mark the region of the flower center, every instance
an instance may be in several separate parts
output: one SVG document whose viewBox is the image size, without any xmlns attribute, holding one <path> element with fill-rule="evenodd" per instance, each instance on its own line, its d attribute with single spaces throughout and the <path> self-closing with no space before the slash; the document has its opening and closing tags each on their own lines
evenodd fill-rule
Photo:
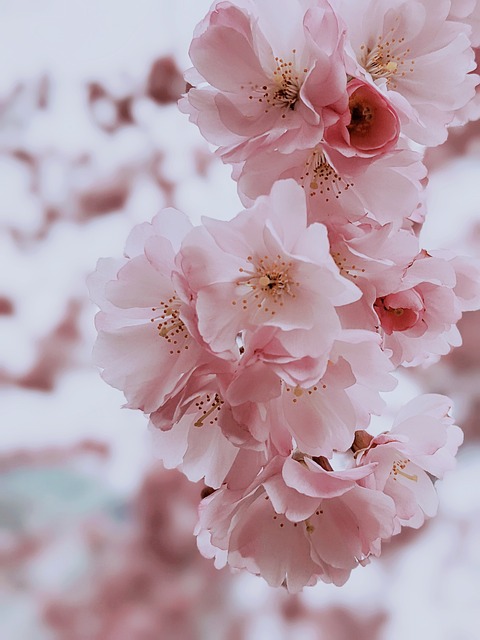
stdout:
<svg viewBox="0 0 480 640">
<path fill-rule="evenodd" d="M 354 184 L 346 181 L 340 176 L 328 161 L 323 151 L 316 148 L 305 164 L 305 168 L 304 172 L 300 177 L 301 186 L 305 189 L 305 182 L 310 190 L 310 196 L 319 195 L 323 196 L 327 203 L 332 198 L 337 199 Z"/>
<path fill-rule="evenodd" d="M 158 335 L 166 340 L 171 345 L 170 354 L 180 354 L 182 349 L 188 350 L 189 346 L 188 344 L 190 336 L 180 316 L 180 302 L 175 294 L 166 301 L 160 301 L 159 307 L 152 307 L 152 312 L 158 313 L 149 320 L 153 323 L 159 320 L 157 325 Z"/>
<path fill-rule="evenodd" d="M 355 97 L 351 97 L 349 106 L 351 114 L 351 120 L 347 128 L 351 134 L 363 136 L 367 135 L 370 131 L 372 127 L 374 117 L 374 113 L 370 105 Z"/>
<path fill-rule="evenodd" d="M 265 113 L 268 113 L 272 107 L 280 107 L 284 109 L 294 110 L 296 102 L 298 101 L 300 89 L 303 79 L 297 72 L 295 68 L 295 56 L 296 50 L 292 49 L 293 61 L 286 61 L 280 57 L 275 57 L 276 66 L 271 83 L 262 86 L 256 85 L 251 85 L 250 89 L 249 100 L 256 101 L 263 104 Z M 306 73 L 309 70 L 305 68 L 302 73 Z M 282 118 L 286 118 L 286 114 L 282 113 Z M 246 89 L 243 85 L 240 89 Z"/>
<path fill-rule="evenodd" d="M 252 265 L 252 270 L 240 268 L 240 272 L 246 275 L 235 283 L 239 286 L 246 286 L 250 288 L 250 294 L 242 299 L 242 306 L 244 310 L 248 309 L 251 301 L 259 308 L 273 315 L 277 312 L 268 305 L 283 307 L 285 296 L 296 298 L 294 289 L 300 284 L 293 279 L 292 274 L 293 263 L 284 259 L 278 254 L 273 259 L 266 255 L 255 260 L 251 255 L 246 258 Z M 231 302 L 236 305 L 236 300 Z"/>
<path fill-rule="evenodd" d="M 397 38 L 393 37 L 397 27 L 392 27 L 387 35 L 379 35 L 377 42 L 372 48 L 362 44 L 360 48 L 362 53 L 360 63 L 371 75 L 374 81 L 386 77 L 388 89 L 397 89 L 397 84 L 396 79 L 406 77 L 407 73 L 412 73 L 414 70 L 415 60 L 409 60 L 410 48 L 403 49 L 404 37 Z"/>
<path fill-rule="evenodd" d="M 374 304 L 374 308 L 380 320 L 382 327 L 388 335 L 395 331 L 405 331 L 413 327 L 423 320 L 423 309 L 422 302 L 419 296 L 414 292 L 409 295 L 404 294 L 401 297 L 395 294 L 384 297 L 377 298 Z"/>
</svg>

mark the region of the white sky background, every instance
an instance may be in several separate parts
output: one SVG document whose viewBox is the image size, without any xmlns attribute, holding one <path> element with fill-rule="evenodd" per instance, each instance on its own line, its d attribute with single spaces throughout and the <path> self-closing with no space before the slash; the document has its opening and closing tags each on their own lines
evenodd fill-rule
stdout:
<svg viewBox="0 0 480 640">
<path fill-rule="evenodd" d="M 160 116 L 145 103 L 138 104 L 140 127 L 107 138 L 94 128 L 86 112 L 83 83 L 98 79 L 119 95 L 140 81 L 155 58 L 172 53 L 181 69 L 189 66 L 187 51 L 193 29 L 211 4 L 203 0 L 0 0 L 0 102 L 19 81 L 32 82 L 47 74 L 53 81 L 52 107 L 29 122 L 0 122 L 0 145 L 22 144 L 38 155 L 59 152 L 67 159 L 85 151 L 93 155 L 99 174 L 129 157 L 140 161 L 152 145 L 165 150 L 167 176 L 180 185 L 176 204 L 196 219 L 202 214 L 229 218 L 241 208 L 227 168 L 214 161 L 205 180 L 197 176 L 190 157 L 194 148 L 207 148 L 195 127 L 173 106 L 165 108 Z M 342 590 L 323 585 L 306 591 L 307 602 L 349 604 L 357 610 L 373 610 L 382 601 L 392 616 L 386 640 L 406 639 L 477 640 L 480 605 L 480 511 L 478 454 L 462 456 L 459 468 L 440 488 L 442 514 L 425 535 L 396 558 L 355 571 L 350 582 Z M 84 281 L 99 256 L 121 255 L 126 234 L 134 224 L 150 218 L 165 203 L 149 184 L 138 181 L 123 211 L 94 219 L 80 227 L 67 221 L 59 223 L 46 239 L 28 252 L 20 250 L 8 235 L 0 235 L 0 293 L 13 298 L 17 311 L 14 319 L 0 317 L 0 368 L 18 375 L 28 370 L 35 357 L 37 341 L 56 325 L 69 296 L 86 297 Z M 63 375 L 53 394 L 0 386 L 0 450 L 74 443 L 82 437 L 98 437 L 111 443 L 113 456 L 105 471 L 106 480 L 119 491 L 133 490 L 150 455 L 143 416 L 121 409 L 122 395 L 104 384 L 88 360 L 94 338 L 93 307 L 82 319 L 83 340 L 80 367 Z M 429 192 L 430 211 L 424 234 L 424 246 L 439 248 L 463 238 L 469 223 L 480 218 L 480 155 L 444 167 L 431 177 Z M 39 205 L 27 192 L 23 171 L 5 156 L 0 156 L 0 223 L 24 230 L 37 228 Z M 256 609 L 269 592 L 260 581 L 245 575 L 239 581 L 239 601 L 246 611 Z M 52 166 L 46 180 L 52 198 L 68 198 L 68 179 L 62 166 Z M 406 378 L 390 401 L 394 409 L 418 392 L 414 383 Z M 268 639 L 263 627 L 253 627 L 252 638 Z M 468 528 L 467 542 L 460 542 L 460 527 Z"/>
</svg>

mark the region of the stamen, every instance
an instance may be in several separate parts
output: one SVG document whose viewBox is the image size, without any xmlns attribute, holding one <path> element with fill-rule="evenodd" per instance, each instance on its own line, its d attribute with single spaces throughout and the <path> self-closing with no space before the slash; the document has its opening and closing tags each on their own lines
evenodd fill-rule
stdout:
<svg viewBox="0 0 480 640">
<path fill-rule="evenodd" d="M 327 388 L 326 384 L 322 383 L 321 386 L 315 385 L 309 388 L 303 388 L 297 385 L 297 386 L 292 388 L 284 383 L 284 388 L 285 392 L 293 394 L 292 403 L 297 405 L 299 398 L 300 398 L 307 394 L 305 397 L 310 396 L 315 392 L 319 391 L 319 388 L 323 389 Z"/>
<path fill-rule="evenodd" d="M 161 320 L 157 325 L 158 335 L 163 338 L 174 348 L 169 351 L 171 355 L 176 354 L 180 354 L 182 348 L 188 350 L 190 342 L 190 335 L 183 322 L 180 316 L 180 302 L 175 293 L 166 301 L 160 301 L 159 307 L 152 307 L 152 312 L 159 312 L 149 320 L 153 323 L 158 320 Z M 184 344 L 180 347 L 181 340 Z"/>
<path fill-rule="evenodd" d="M 203 409 L 205 402 L 201 399 L 197 400 L 196 403 L 197 408 L 202 411 L 202 416 L 198 420 L 194 422 L 194 426 L 199 428 L 203 426 L 204 422 L 213 412 L 221 410 L 221 406 L 225 403 L 224 402 L 217 393 L 215 395 L 212 402 L 211 397 L 207 393 L 206 398 L 207 406 L 211 402 L 211 407 L 208 409 Z M 217 421 L 218 418 L 216 416 L 209 422 L 212 424 Z"/>
<path fill-rule="evenodd" d="M 404 470 L 410 461 L 409 459 L 394 461 L 392 466 L 393 480 L 397 480 L 396 475 L 400 475 L 414 482 L 418 482 L 418 476 L 415 474 L 407 474 Z"/>
<path fill-rule="evenodd" d="M 360 48 L 362 52 L 362 58 L 359 62 L 371 75 L 374 80 L 385 78 L 389 89 L 397 89 L 397 78 L 406 77 L 407 72 L 412 73 L 414 70 L 415 60 L 409 59 L 410 48 L 404 48 L 405 37 L 392 37 L 398 26 L 393 26 L 387 34 L 378 36 L 378 42 L 371 48 L 363 44 Z"/>
<path fill-rule="evenodd" d="M 252 83 L 246 87 L 241 85 L 241 89 L 247 89 L 250 91 L 249 100 L 256 101 L 265 106 L 264 112 L 268 113 L 270 109 L 279 107 L 285 110 L 289 109 L 294 110 L 298 98 L 301 85 L 304 77 L 308 70 L 306 67 L 301 72 L 297 72 L 295 58 L 296 50 L 292 49 L 292 62 L 277 56 L 275 59 L 276 65 L 271 82 L 260 86 Z M 286 118 L 286 114 L 282 113 L 282 118 Z"/>
<path fill-rule="evenodd" d="M 365 273 L 365 268 L 359 268 L 354 264 L 349 265 L 347 262 L 347 258 L 343 256 L 340 252 L 332 252 L 332 257 L 340 271 L 341 275 L 350 277 L 354 279 L 358 279 L 358 275 Z"/>
<path fill-rule="evenodd" d="M 341 195 L 355 184 L 347 182 L 342 176 L 340 176 L 327 159 L 324 152 L 320 149 L 315 149 L 306 162 L 304 172 L 300 177 L 301 186 L 305 189 L 305 182 L 310 190 L 310 196 L 321 195 L 328 203 L 332 198 L 339 199 Z"/>
<path fill-rule="evenodd" d="M 243 310 L 251 309 L 251 304 L 267 313 L 275 315 L 279 307 L 284 305 L 285 296 L 296 297 L 295 288 L 300 284 L 292 279 L 293 262 L 285 260 L 279 253 L 274 259 L 267 255 L 254 259 L 251 255 L 246 259 L 253 265 L 251 270 L 239 268 L 242 277 L 237 280 L 237 286 L 248 287 L 250 291 L 246 292 L 242 290 L 243 297 L 241 301 Z M 232 304 L 236 304 L 237 300 L 231 300 Z"/>
<path fill-rule="evenodd" d="M 313 533 L 315 528 L 314 527 L 309 520 L 310 519 L 306 519 L 304 522 L 305 524 L 306 530 L 308 534 L 312 534 Z"/>
</svg>

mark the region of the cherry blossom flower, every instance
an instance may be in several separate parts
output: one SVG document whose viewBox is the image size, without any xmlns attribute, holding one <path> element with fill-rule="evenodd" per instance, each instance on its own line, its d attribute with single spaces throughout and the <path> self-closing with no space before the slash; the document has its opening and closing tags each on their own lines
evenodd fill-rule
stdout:
<svg viewBox="0 0 480 640">
<path fill-rule="evenodd" d="M 347 91 L 349 98 L 349 112 L 325 132 L 325 139 L 328 144 L 347 156 L 358 155 L 364 157 L 370 157 L 383 154 L 393 149 L 397 143 L 400 133 L 400 121 L 394 108 L 382 94 L 374 86 L 357 79 L 352 79 L 347 86 Z"/>
<path fill-rule="evenodd" d="M 193 86 L 180 103 L 181 110 L 187 113 L 208 140 L 220 145 L 220 155 L 228 149 L 239 160 L 244 159 L 259 147 L 280 148 L 286 151 L 307 146 L 321 139 L 324 129 L 337 120 L 348 108 L 343 50 L 344 29 L 328 0 L 294 0 L 288 5 L 272 11 L 268 4 L 246 0 L 234 3 L 218 2 L 196 29 L 189 53 L 195 68 L 185 75 Z"/>
<path fill-rule="evenodd" d="M 229 354 L 235 360 L 238 356 L 237 336 L 243 331 L 269 327 L 277 328 L 276 337 L 289 353 L 298 358 L 310 356 L 319 360 L 326 366 L 332 345 L 341 328 L 336 308 L 359 298 L 360 292 L 355 285 L 341 275 L 329 252 L 329 243 L 325 226 L 319 223 L 307 226 L 307 215 L 303 191 L 292 181 L 283 181 L 275 184 L 270 195 L 259 199 L 251 209 L 243 211 L 232 220 L 227 222 L 204 219 L 203 226 L 193 229 L 184 240 L 177 262 L 191 290 L 198 322 L 198 331 L 214 353 Z"/>
<path fill-rule="evenodd" d="M 339 0 L 338 5 L 341 14 L 348 26 L 348 35 L 355 62 L 349 70 L 350 75 L 372 81 L 381 89 L 401 114 L 402 130 L 410 138 L 422 144 L 433 146 L 443 142 L 447 135 L 446 126 L 452 122 L 456 112 L 464 107 L 474 96 L 479 76 L 470 73 L 476 67 L 469 37 L 471 29 L 466 24 L 448 19 L 451 6 L 451 0 L 368 0 L 354 3 L 347 0 Z"/>
<path fill-rule="evenodd" d="M 291 152 L 287 154 L 269 150 L 259 151 L 234 167 L 233 177 L 238 181 L 238 191 L 243 202 L 248 206 L 259 196 L 269 193 L 276 180 L 293 178 L 305 191 L 310 221 L 321 221 L 328 224 L 344 224 L 361 220 L 368 214 L 381 224 L 394 222 L 400 227 L 406 218 L 414 218 L 422 204 L 422 182 L 427 172 L 421 161 L 422 155 L 412 150 L 399 148 L 372 158 L 364 157 L 348 157 L 323 141 L 312 147 Z"/>
<path fill-rule="evenodd" d="M 179 468 L 193 483 L 203 478 L 208 485 L 216 488 L 221 485 L 230 469 L 239 451 L 224 435 L 221 426 L 222 421 L 232 416 L 224 417 L 228 411 L 219 389 L 215 376 L 209 375 L 190 381 L 183 391 L 182 402 L 177 398 L 172 399 L 176 410 L 166 429 L 162 419 L 162 411 L 151 413 L 151 430 L 154 448 L 166 468 Z"/>
<path fill-rule="evenodd" d="M 175 254 L 183 237 L 191 227 L 185 215 L 173 209 L 166 209 L 155 217 L 151 223 L 144 223 L 134 228 L 126 244 L 126 258 L 122 260 L 100 260 L 96 271 L 89 279 L 91 295 L 101 310 L 96 317 L 98 336 L 94 350 L 94 360 L 103 370 L 102 376 L 108 383 L 124 392 L 128 408 L 138 408 L 147 413 L 154 411 L 186 384 L 195 370 L 212 361 L 212 356 L 198 344 L 185 325 L 188 307 L 179 296 L 172 278 Z"/>
<path fill-rule="evenodd" d="M 389 357 L 390 353 L 381 349 L 381 338 L 377 333 L 360 330 L 343 331 L 333 345 L 326 370 L 321 376 L 304 382 L 286 379 L 285 372 L 291 372 L 288 367 L 268 360 L 257 342 L 248 346 L 222 394 L 234 419 L 227 423 L 220 420 L 222 431 L 235 444 L 261 450 L 268 456 L 273 448 L 287 456 L 292 450 L 292 440 L 304 452 L 313 456 L 331 456 L 334 451 L 345 451 L 351 447 L 356 429 L 369 424 L 372 414 L 381 414 L 385 404 L 379 392 L 390 390 L 397 384 L 391 373 L 393 366 Z"/>
<path fill-rule="evenodd" d="M 352 444 L 355 431 L 361 425 L 368 426 L 372 414 L 380 414 L 386 405 L 380 396 L 380 391 L 392 390 L 396 385 L 395 377 L 389 375 L 393 368 L 388 356 L 389 352 L 384 352 L 380 347 L 380 337 L 372 331 L 344 331 L 342 335 L 334 344 L 326 372 L 316 383 L 308 386 L 282 384 L 282 395 L 267 406 L 271 413 L 272 431 L 284 425 L 288 429 L 298 448 L 309 455 L 331 457 L 334 451 L 346 451 Z"/>
<path fill-rule="evenodd" d="M 428 253 L 422 250 L 406 270 L 399 286 L 387 295 L 379 296 L 373 305 L 384 333 L 384 345 L 393 351 L 392 359 L 395 363 L 414 366 L 450 352 L 452 346 L 459 346 L 462 341 L 456 325 L 461 316 L 463 310 L 477 308 L 480 302 L 478 281 L 474 278 L 479 272 L 479 265 L 474 261 L 452 256 L 441 252 Z"/>
<path fill-rule="evenodd" d="M 376 299 L 391 292 L 399 285 L 406 270 L 419 253 L 419 242 L 412 230 L 407 228 L 397 228 L 393 223 L 382 225 L 370 219 L 365 219 L 357 224 L 343 225 L 330 225 L 329 232 L 332 255 L 342 274 L 353 281 L 362 291 L 363 295 L 359 300 L 342 308 L 340 313 L 343 327 L 354 329 L 360 326 L 375 331 L 378 324 L 378 318 L 373 307 Z"/>
<path fill-rule="evenodd" d="M 357 481 L 372 472 L 373 467 L 364 467 L 341 472 L 327 471 L 318 463 L 308 458 L 298 460 L 276 456 L 263 470 L 245 491 L 234 491 L 224 486 L 204 500 L 200 509 L 200 518 L 197 532 L 202 538 L 202 549 L 205 553 L 225 560 L 231 566 L 262 575 L 271 586 L 284 585 L 291 592 L 299 591 L 303 586 L 314 583 L 319 579 L 341 585 L 347 580 L 351 570 L 361 563 L 367 562 L 370 555 L 379 555 L 381 541 L 392 535 L 394 510 L 392 499 L 380 492 L 359 486 Z M 205 541 L 205 532 L 209 533 L 209 540 Z"/>
<path fill-rule="evenodd" d="M 398 414 L 390 431 L 373 438 L 364 433 L 358 436 L 357 465 L 378 463 L 372 473 L 360 482 L 371 488 L 382 491 L 394 499 L 396 510 L 396 534 L 402 526 L 417 528 L 423 524 L 426 517 L 434 516 L 437 509 L 438 499 L 431 477 L 442 478 L 445 472 L 454 468 L 456 453 L 463 440 L 463 433 L 450 416 L 451 402 L 447 397 L 436 394 L 427 394 L 416 398 L 403 407 Z"/>
</svg>

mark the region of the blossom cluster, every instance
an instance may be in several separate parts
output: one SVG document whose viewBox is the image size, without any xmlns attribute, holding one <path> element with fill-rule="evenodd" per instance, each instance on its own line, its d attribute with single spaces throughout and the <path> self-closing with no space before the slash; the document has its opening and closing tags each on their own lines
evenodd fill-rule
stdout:
<svg viewBox="0 0 480 640">
<path fill-rule="evenodd" d="M 451 468 L 463 435 L 450 416 L 450 400 L 433 393 L 411 400 L 397 416 L 389 432 L 368 433 L 372 415 L 381 415 L 386 405 L 382 395 L 396 387 L 395 369 L 432 363 L 462 341 L 456 326 L 463 312 L 480 308 L 480 264 L 472 259 L 421 246 L 418 234 L 425 216 L 423 147 L 443 143 L 449 126 L 477 117 L 473 47 L 476 43 L 476 7 L 469 12 L 457 0 L 297 0 L 279 5 L 266 0 L 218 2 L 196 29 L 190 51 L 194 67 L 185 74 L 191 87 L 179 104 L 231 168 L 245 209 L 227 222 L 206 217 L 195 227 L 184 214 L 170 207 L 131 231 L 122 260 L 102 259 L 90 280 L 91 295 L 99 307 L 95 356 L 106 381 L 124 392 L 128 407 L 147 413 L 157 450 L 166 467 L 180 469 L 191 481 L 205 480 L 197 529 L 199 547 L 204 555 L 263 576 L 269 584 L 295 592 L 320 580 L 342 585 L 354 567 L 381 553 L 381 544 L 406 526 L 417 528 L 437 510 L 434 481 Z"/>
</svg>

